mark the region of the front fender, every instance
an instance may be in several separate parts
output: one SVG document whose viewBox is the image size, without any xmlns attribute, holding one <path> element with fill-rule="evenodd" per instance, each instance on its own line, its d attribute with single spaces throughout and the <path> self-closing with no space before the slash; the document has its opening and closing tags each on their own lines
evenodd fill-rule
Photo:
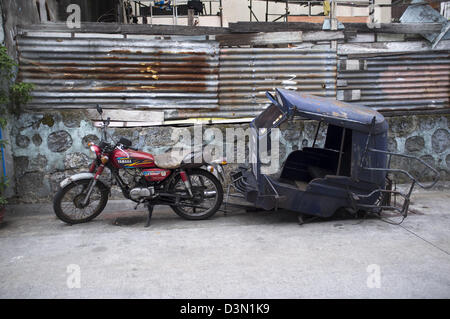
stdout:
<svg viewBox="0 0 450 319">
<path fill-rule="evenodd" d="M 60 184 L 61 188 L 63 188 L 70 184 L 72 182 L 85 179 L 90 179 L 94 178 L 94 175 L 95 174 L 86 172 L 87 173 L 79 173 L 71 176 L 63 180 Z"/>
</svg>

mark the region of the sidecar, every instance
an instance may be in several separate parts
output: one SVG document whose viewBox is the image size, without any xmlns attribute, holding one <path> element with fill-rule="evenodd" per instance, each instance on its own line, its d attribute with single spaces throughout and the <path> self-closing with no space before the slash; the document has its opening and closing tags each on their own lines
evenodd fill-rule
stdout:
<svg viewBox="0 0 450 319">
<path fill-rule="evenodd" d="M 231 173 L 231 180 L 227 193 L 227 201 L 231 195 L 241 197 L 258 208 L 269 210 L 281 208 L 301 214 L 322 217 L 329 217 L 342 208 L 355 212 L 366 211 L 378 213 L 384 210 L 394 210 L 406 217 L 412 190 L 416 184 L 425 188 L 431 188 L 439 178 L 439 172 L 417 157 L 389 152 L 387 148 L 388 123 L 381 113 L 368 107 L 350 104 L 331 99 L 304 94 L 277 88 L 275 97 L 268 92 L 267 96 L 271 102 L 270 106 L 250 123 L 250 163 Z M 280 171 L 275 174 L 266 174 L 262 173 L 261 152 L 261 145 L 269 145 L 265 147 L 270 151 L 270 134 L 283 123 L 296 116 L 317 122 L 317 128 L 312 145 L 291 152 L 287 157 Z M 421 183 L 421 176 L 416 176 L 404 169 L 396 169 L 389 167 L 393 156 L 405 157 L 409 161 L 417 161 L 433 180 L 428 184 Z M 392 176 L 403 173 L 411 182 L 409 189 L 403 193 L 393 188 Z M 322 146 L 318 145 L 318 135 L 321 128 L 327 132 Z M 393 197 L 403 197 L 401 206 L 391 202 Z"/>
</svg>

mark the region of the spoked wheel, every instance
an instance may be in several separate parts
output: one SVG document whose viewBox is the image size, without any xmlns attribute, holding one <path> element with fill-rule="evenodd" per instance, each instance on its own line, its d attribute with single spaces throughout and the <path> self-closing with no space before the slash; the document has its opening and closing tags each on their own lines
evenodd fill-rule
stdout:
<svg viewBox="0 0 450 319">
<path fill-rule="evenodd" d="M 215 214 L 222 204 L 223 198 L 223 191 L 222 186 L 218 179 L 213 174 L 201 169 L 192 169 L 187 174 L 189 177 L 192 189 L 193 197 L 192 199 L 181 199 L 179 205 L 172 205 L 171 208 L 181 217 L 191 220 L 198 220 L 208 218 Z M 187 192 L 184 183 L 178 175 L 174 180 L 170 188 L 171 191 L 181 195 L 187 196 Z"/>
<path fill-rule="evenodd" d="M 86 179 L 73 182 L 58 191 L 54 199 L 53 205 L 56 216 L 63 221 L 69 224 L 74 224 L 87 222 L 93 219 L 101 213 L 105 207 L 108 199 L 108 188 L 102 183 L 98 182 L 94 187 L 89 199 L 85 204 L 84 200 L 86 197 L 88 189 L 91 179 Z"/>
</svg>

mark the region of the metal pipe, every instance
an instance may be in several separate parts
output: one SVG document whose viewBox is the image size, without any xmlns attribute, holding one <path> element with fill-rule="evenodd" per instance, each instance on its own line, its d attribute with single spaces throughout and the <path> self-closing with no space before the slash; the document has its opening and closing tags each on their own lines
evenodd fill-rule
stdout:
<svg viewBox="0 0 450 319">
<path fill-rule="evenodd" d="M 176 6 L 174 8 L 175 12 L 175 16 L 176 20 L 175 25 L 178 25 L 178 5 L 177 0 L 174 0 L 176 4 Z"/>
<path fill-rule="evenodd" d="M 177 24 L 176 13 L 176 0 L 174 0 L 174 2 L 172 10 L 173 21 L 173 25 L 176 25 Z"/>
<path fill-rule="evenodd" d="M 88 191 L 82 203 L 82 205 L 87 205 L 88 202 L 94 188 L 97 182 L 97 179 L 95 178 L 93 178 L 90 183 L 88 187 Z"/>
<path fill-rule="evenodd" d="M 319 121 L 317 129 L 315 135 L 312 147 L 314 148 L 315 146 L 319 131 L 322 121 Z"/>
<path fill-rule="evenodd" d="M 339 176 L 340 174 L 341 164 L 342 160 L 343 150 L 345 138 L 346 128 L 343 128 L 341 139 L 340 151 L 339 155 L 338 164 L 336 175 Z"/>
<path fill-rule="evenodd" d="M 289 8 L 289 0 L 286 0 L 286 5 L 285 12 L 286 10 L 285 17 L 285 22 L 288 22 Z"/>
<path fill-rule="evenodd" d="M 220 19 L 221 27 L 223 27 L 223 11 L 222 0 L 220 0 L 219 3 Z"/>
</svg>

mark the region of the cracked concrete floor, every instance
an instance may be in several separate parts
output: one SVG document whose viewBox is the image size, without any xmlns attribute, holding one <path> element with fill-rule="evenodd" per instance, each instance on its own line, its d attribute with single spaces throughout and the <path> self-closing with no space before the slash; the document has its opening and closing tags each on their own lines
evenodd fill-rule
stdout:
<svg viewBox="0 0 450 319">
<path fill-rule="evenodd" d="M 294 213 L 284 211 L 274 212 L 245 212 L 238 208 L 227 216 L 219 212 L 213 219 L 202 221 L 184 221 L 165 207 L 156 208 L 151 228 L 144 228 L 145 210 L 135 211 L 122 202 L 111 202 L 106 211 L 95 220 L 86 224 L 67 226 L 55 218 L 49 205 L 33 205 L 11 206 L 0 231 L 0 298 L 423 298 L 450 298 L 450 195 L 448 190 L 420 192 L 414 195 L 412 212 L 401 226 L 390 225 L 377 219 L 355 219 L 319 221 L 299 226 Z M 68 288 L 70 284 L 79 269 L 79 288 Z"/>
</svg>

